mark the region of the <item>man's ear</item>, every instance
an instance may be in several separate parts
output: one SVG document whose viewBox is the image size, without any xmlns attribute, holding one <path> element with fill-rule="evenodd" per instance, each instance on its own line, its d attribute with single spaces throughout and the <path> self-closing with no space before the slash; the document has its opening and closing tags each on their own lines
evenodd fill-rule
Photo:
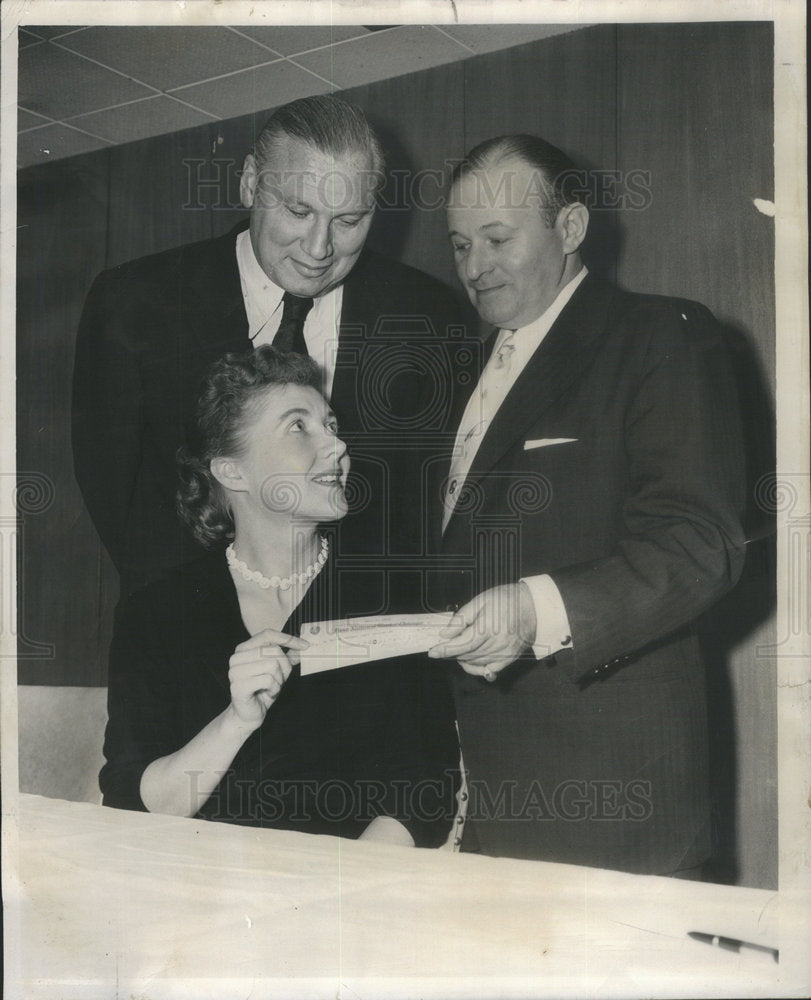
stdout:
<svg viewBox="0 0 811 1000">
<path fill-rule="evenodd" d="M 258 177 L 255 159 L 252 154 L 247 154 L 244 161 L 242 174 L 240 180 L 240 195 L 242 204 L 247 210 L 253 207 Z"/>
<path fill-rule="evenodd" d="M 586 235 L 589 219 L 588 209 L 582 203 L 576 202 L 566 206 L 560 211 L 556 224 L 559 230 L 563 243 L 563 250 L 567 255 L 578 251 Z"/>
<path fill-rule="evenodd" d="M 245 492 L 248 487 L 239 464 L 233 459 L 225 457 L 214 457 L 210 463 L 210 470 L 215 479 L 227 490 L 235 492 Z"/>
</svg>

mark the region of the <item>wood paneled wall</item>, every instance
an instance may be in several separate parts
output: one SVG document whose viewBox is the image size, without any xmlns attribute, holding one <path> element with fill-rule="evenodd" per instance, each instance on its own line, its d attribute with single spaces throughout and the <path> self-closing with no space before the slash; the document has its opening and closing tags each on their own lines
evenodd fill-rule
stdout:
<svg viewBox="0 0 811 1000">
<path fill-rule="evenodd" d="M 629 288 L 699 299 L 724 322 L 737 358 L 749 439 L 752 483 L 773 464 L 774 310 L 772 220 L 755 209 L 753 198 L 772 199 L 772 37 L 769 23 L 599 26 L 348 91 L 345 96 L 363 106 L 385 137 L 390 168 L 397 179 L 369 237 L 374 247 L 454 283 L 437 174 L 484 137 L 518 131 L 538 133 L 563 148 L 585 167 L 618 173 L 603 191 L 623 191 L 629 175 L 645 176 L 644 193 L 620 212 L 604 204 L 592 213 L 590 262 Z M 102 685 L 117 585 L 114 570 L 95 536 L 71 473 L 69 400 L 75 330 L 86 291 L 98 270 L 140 255 L 224 232 L 243 214 L 238 208 L 238 173 L 265 114 L 223 122 L 25 170 L 19 176 L 18 255 L 18 464 L 21 472 L 50 478 L 54 497 L 46 509 L 25 515 L 20 525 L 20 679 L 24 683 Z M 775 664 L 757 651 L 773 641 L 774 562 L 768 513 L 750 503 L 750 557 L 744 579 L 706 630 L 711 655 L 719 847 L 728 878 L 750 885 L 776 885 Z"/>
</svg>

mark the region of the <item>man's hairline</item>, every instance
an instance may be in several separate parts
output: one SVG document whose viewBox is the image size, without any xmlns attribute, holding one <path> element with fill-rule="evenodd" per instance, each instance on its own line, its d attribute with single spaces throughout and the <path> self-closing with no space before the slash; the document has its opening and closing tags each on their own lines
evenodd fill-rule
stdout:
<svg viewBox="0 0 811 1000">
<path fill-rule="evenodd" d="M 546 168 L 540 167 L 526 159 L 520 152 L 499 150 L 493 150 L 487 154 L 487 159 L 475 166 L 469 166 L 453 180 L 449 188 L 448 207 L 448 213 L 453 208 L 451 196 L 461 183 L 469 177 L 500 166 L 506 162 L 515 161 L 531 171 L 540 173 L 544 182 L 550 189 L 554 191 L 554 183 L 550 178 Z M 583 203 L 577 200 L 572 200 L 560 206 L 553 221 L 547 224 L 547 228 L 554 228 L 560 213 L 570 207 L 580 205 L 587 208 Z M 549 200 L 542 205 L 536 206 L 543 217 L 547 218 L 551 204 Z"/>
<path fill-rule="evenodd" d="M 271 151 L 281 141 L 288 140 L 307 147 L 325 156 L 332 158 L 335 163 L 339 159 L 345 159 L 354 155 L 365 156 L 371 164 L 368 173 L 385 173 L 385 163 L 382 154 L 376 163 L 375 151 L 371 145 L 363 146 L 353 146 L 340 150 L 330 147 L 325 148 L 310 139 L 306 139 L 288 132 L 283 133 L 270 139 L 270 147 Z M 258 143 L 245 155 L 252 157 L 257 171 L 265 166 L 270 156 L 264 156 L 259 152 Z"/>
</svg>

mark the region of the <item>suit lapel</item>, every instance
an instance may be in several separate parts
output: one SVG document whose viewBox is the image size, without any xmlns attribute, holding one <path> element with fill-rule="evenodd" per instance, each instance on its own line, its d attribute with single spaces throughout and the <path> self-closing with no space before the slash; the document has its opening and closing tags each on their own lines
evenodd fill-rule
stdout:
<svg viewBox="0 0 811 1000">
<path fill-rule="evenodd" d="M 338 335 L 338 341 L 330 402 L 335 413 L 342 433 L 348 434 L 361 428 L 357 394 L 357 372 L 364 341 L 363 317 L 359 315 L 362 305 L 358 300 L 361 289 L 358 282 L 358 273 L 362 268 L 363 256 L 344 283 Z"/>
<path fill-rule="evenodd" d="M 526 430 L 540 415 L 553 406 L 590 365 L 607 327 L 608 309 L 615 290 L 609 285 L 589 274 L 584 280 L 525 367 L 490 425 L 473 462 L 466 481 L 473 484 L 486 478 L 488 472 L 520 439 Z M 467 532 L 457 536 L 467 518 L 455 510 L 443 535 L 442 546 L 447 552 L 453 550 L 456 538 L 468 538 Z"/>
<path fill-rule="evenodd" d="M 372 326 L 380 316 L 386 315 L 387 291 L 374 264 L 374 257 L 365 249 L 344 283 L 336 361 L 331 396 L 331 404 L 343 433 L 358 432 L 364 430 L 359 395 L 358 375 L 364 351 L 372 342 L 375 332 Z"/>
<path fill-rule="evenodd" d="M 235 251 L 235 243 L 237 235 L 248 228 L 248 220 L 244 220 L 223 236 L 212 241 L 211 249 L 199 267 L 193 271 L 190 289 L 196 304 L 196 309 L 203 319 L 198 330 L 199 346 L 205 353 L 217 357 L 229 351 L 247 351 L 252 347 L 248 332 L 248 325 Z"/>
<path fill-rule="evenodd" d="M 556 403 L 589 366 L 604 333 L 608 304 L 612 293 L 611 288 L 588 275 L 526 365 L 496 414 L 473 461 L 469 478 L 474 479 L 492 468 L 523 434 L 525 429 Z"/>
</svg>

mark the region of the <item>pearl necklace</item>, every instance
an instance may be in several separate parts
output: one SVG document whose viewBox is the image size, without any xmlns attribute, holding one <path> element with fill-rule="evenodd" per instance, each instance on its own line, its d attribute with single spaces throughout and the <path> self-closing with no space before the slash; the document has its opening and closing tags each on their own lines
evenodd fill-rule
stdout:
<svg viewBox="0 0 811 1000">
<path fill-rule="evenodd" d="M 315 577 L 322 569 L 327 559 L 329 550 L 329 542 L 327 538 L 322 536 L 321 541 L 321 549 L 316 561 L 307 567 L 303 572 L 294 574 L 290 577 L 281 578 L 277 575 L 267 579 L 259 570 L 251 570 L 244 561 L 238 559 L 231 543 L 226 550 L 226 558 L 230 568 L 241 575 L 246 581 L 254 583 L 263 589 L 267 589 L 271 587 L 285 591 L 291 588 L 294 583 L 303 584 Z"/>
</svg>

